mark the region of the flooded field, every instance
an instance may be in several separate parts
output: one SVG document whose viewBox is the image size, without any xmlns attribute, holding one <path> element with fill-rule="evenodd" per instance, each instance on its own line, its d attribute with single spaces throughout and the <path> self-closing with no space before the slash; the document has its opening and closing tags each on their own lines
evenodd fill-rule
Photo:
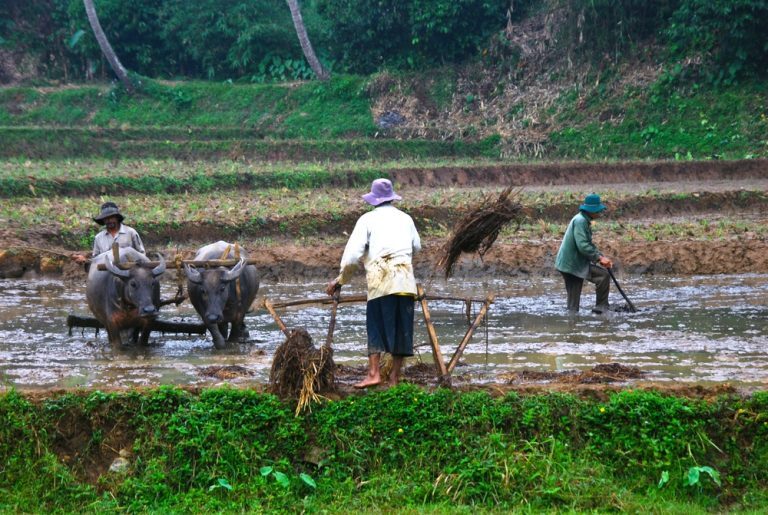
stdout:
<svg viewBox="0 0 768 515">
<path fill-rule="evenodd" d="M 594 293 L 593 285 L 585 284 L 580 316 L 570 317 L 564 311 L 565 293 L 558 276 L 536 276 L 474 281 L 435 281 L 424 284 L 428 294 L 480 298 L 492 291 L 496 296 L 487 323 L 478 329 L 455 372 L 465 381 L 490 382 L 509 372 L 585 370 L 602 363 L 619 363 L 645 371 L 644 381 L 700 383 L 707 384 L 725 382 L 743 386 L 766 385 L 768 376 L 768 274 L 672 276 L 627 276 L 618 278 L 639 313 L 590 314 Z M 266 310 L 253 311 L 246 319 L 250 333 L 249 341 L 229 351 L 215 351 L 210 336 L 153 334 L 150 347 L 110 348 L 104 331 L 74 329 L 68 336 L 65 317 L 70 314 L 89 316 L 83 285 L 49 279 L 0 280 L 0 388 L 43 389 L 80 387 L 97 388 L 149 386 L 164 384 L 193 385 L 219 384 L 219 380 L 200 373 L 210 365 L 239 365 L 252 374 L 229 381 L 238 384 L 267 382 L 274 350 L 285 339 Z M 339 308 L 334 345 L 336 363 L 348 365 L 365 364 L 365 304 L 345 304 Z M 430 308 L 445 358 L 449 360 L 468 327 L 463 302 L 430 301 Z M 328 306 L 283 309 L 280 313 L 288 327 L 306 327 L 318 345 L 324 341 L 331 310 Z M 324 283 L 264 284 L 258 295 L 278 302 L 323 296 Z M 416 356 L 408 364 L 418 361 L 433 364 L 420 307 L 416 309 Z M 161 319 L 196 323 L 197 317 L 189 303 L 163 307 Z M 344 290 L 343 295 L 364 293 L 361 281 Z M 175 284 L 163 284 L 163 298 L 173 297 Z M 625 304 L 613 286 L 610 301 L 615 305 Z M 481 306 L 473 304 L 473 316 Z"/>
</svg>

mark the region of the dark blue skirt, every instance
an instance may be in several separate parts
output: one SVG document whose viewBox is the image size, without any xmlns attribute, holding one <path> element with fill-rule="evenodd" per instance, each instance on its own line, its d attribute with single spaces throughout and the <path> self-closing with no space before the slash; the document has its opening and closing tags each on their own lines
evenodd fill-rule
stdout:
<svg viewBox="0 0 768 515">
<path fill-rule="evenodd" d="M 368 340 L 368 355 L 385 352 L 395 356 L 413 357 L 414 297 L 409 295 L 398 295 L 392 294 L 367 301 L 366 319 Z"/>
</svg>

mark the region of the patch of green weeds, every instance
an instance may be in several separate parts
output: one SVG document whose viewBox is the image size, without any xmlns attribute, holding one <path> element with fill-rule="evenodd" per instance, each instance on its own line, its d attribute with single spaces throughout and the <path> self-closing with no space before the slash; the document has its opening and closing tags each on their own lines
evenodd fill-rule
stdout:
<svg viewBox="0 0 768 515">
<path fill-rule="evenodd" d="M 408 384 L 394 388 L 316 405 L 312 412 L 296 418 L 291 404 L 252 390 L 217 388 L 195 394 L 171 387 L 121 393 L 81 392 L 55 396 L 33 404 L 14 391 L 0 395 L 0 457 L 3 461 L 0 478 L 14 489 L 0 489 L 0 508 L 27 511 L 74 511 L 86 507 L 101 511 L 294 511 L 299 510 L 362 511 L 409 508 L 438 513 L 470 510 L 601 511 L 729 510 L 729 499 L 738 499 L 742 509 L 757 509 L 763 500 L 768 442 L 768 396 L 762 392 L 748 398 L 724 397 L 708 402 L 632 389 L 616 393 L 603 401 L 560 394 L 491 396 L 484 392 L 460 393 L 444 389 L 429 392 Z M 115 434 L 133 435 L 131 465 L 126 475 L 102 472 L 98 490 L 80 478 L 89 461 L 110 445 Z M 85 429 L 86 439 L 66 441 L 70 428 Z M 59 460 L 57 452 L 77 453 L 75 461 Z"/>
</svg>

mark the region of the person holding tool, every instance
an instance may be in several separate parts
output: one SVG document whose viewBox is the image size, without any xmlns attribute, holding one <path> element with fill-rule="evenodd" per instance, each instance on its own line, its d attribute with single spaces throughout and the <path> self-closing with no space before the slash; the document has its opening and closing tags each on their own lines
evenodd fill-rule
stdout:
<svg viewBox="0 0 768 515">
<path fill-rule="evenodd" d="M 593 242 L 591 226 L 592 221 L 599 217 L 606 208 L 602 203 L 599 195 L 592 193 L 585 197 L 584 201 L 579 208 L 579 213 L 574 216 L 568 226 L 555 260 L 555 267 L 563 276 L 567 293 L 567 307 L 569 312 L 573 313 L 578 312 L 580 305 L 580 299 L 583 283 L 585 279 L 596 285 L 596 304 L 592 311 L 596 313 L 605 313 L 609 308 L 608 298 L 611 277 L 610 270 L 613 266 L 612 260 L 602 254 Z"/>
<path fill-rule="evenodd" d="M 414 300 L 417 294 L 417 287 L 412 264 L 412 256 L 421 249 L 420 237 L 410 216 L 392 205 L 393 201 L 402 199 L 394 191 L 391 181 L 382 178 L 373 181 L 370 192 L 361 197 L 375 208 L 359 218 L 345 248 L 342 258 L 338 277 L 328 283 L 326 293 L 333 297 L 341 286 L 349 282 L 361 259 L 366 270 L 367 292 L 366 322 L 368 345 L 368 371 L 366 377 L 354 386 L 359 389 L 382 384 L 379 367 L 381 353 L 386 352 L 392 354 L 393 364 L 387 382 L 390 387 L 397 384 L 405 357 L 413 355 Z"/>
</svg>

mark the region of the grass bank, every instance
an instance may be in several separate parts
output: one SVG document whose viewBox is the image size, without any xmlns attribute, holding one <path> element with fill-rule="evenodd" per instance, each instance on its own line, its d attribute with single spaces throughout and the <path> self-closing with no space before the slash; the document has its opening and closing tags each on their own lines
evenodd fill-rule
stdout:
<svg viewBox="0 0 768 515">
<path fill-rule="evenodd" d="M 678 83 L 667 73 L 655 71 L 652 83 L 638 83 L 617 73 L 593 82 L 584 79 L 573 83 L 554 75 L 546 85 L 548 101 L 538 104 L 532 90 L 518 99 L 505 97 L 504 78 L 490 90 L 470 74 L 460 81 L 437 80 L 429 73 L 375 76 L 337 76 L 327 83 L 313 82 L 247 85 L 198 82 L 163 83 L 147 79 L 141 92 L 129 97 L 116 87 L 72 86 L 57 88 L 16 87 L 0 89 L 0 157 L 64 158 L 83 157 L 125 158 L 234 159 L 288 160 L 503 157 L 513 159 L 563 159 L 587 161 L 655 159 L 675 160 L 744 159 L 768 156 L 766 85 L 756 81 L 717 87 L 705 84 Z M 375 117 L 391 110 L 400 113 L 401 125 L 384 129 L 377 125 Z"/>
<path fill-rule="evenodd" d="M 764 391 L 747 398 L 725 396 L 707 400 L 671 396 L 652 391 L 627 390 L 588 400 L 567 394 L 520 395 L 512 393 L 494 399 L 485 392 L 461 393 L 441 389 L 430 393 L 412 385 L 326 403 L 297 418 L 291 406 L 268 394 L 225 388 L 192 393 L 169 387 L 121 393 L 79 392 L 31 400 L 12 390 L 0 396 L 0 510 L 14 512 L 260 511 L 265 510 L 324 512 L 410 510 L 446 512 L 571 510 L 667 512 L 746 511 L 763 509 L 768 499 L 768 397 Z M 128 462 L 123 472 L 108 470 L 120 453 Z"/>
</svg>

